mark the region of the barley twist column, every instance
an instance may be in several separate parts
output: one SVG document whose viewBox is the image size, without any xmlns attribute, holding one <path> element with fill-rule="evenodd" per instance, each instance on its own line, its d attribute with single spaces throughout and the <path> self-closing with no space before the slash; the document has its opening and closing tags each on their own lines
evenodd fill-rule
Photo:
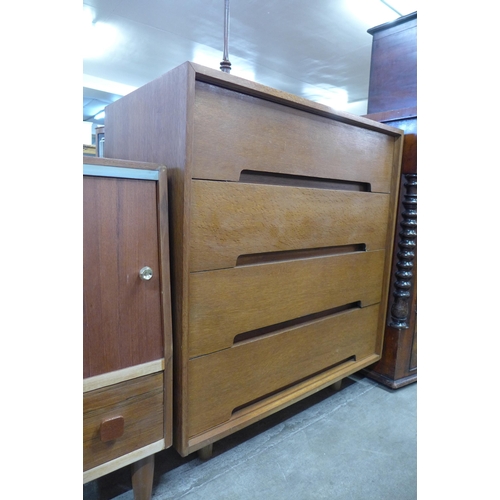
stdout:
<svg viewBox="0 0 500 500">
<path fill-rule="evenodd" d="M 404 208 L 400 225 L 401 229 L 399 233 L 400 239 L 398 243 L 399 250 L 397 254 L 397 258 L 394 287 L 393 295 L 394 299 L 391 309 L 389 322 L 389 326 L 400 329 L 405 329 L 409 328 L 409 308 L 413 274 L 413 262 L 415 258 L 415 252 L 417 233 L 417 174 L 404 174 L 404 186 L 405 190 L 402 203 Z"/>
</svg>

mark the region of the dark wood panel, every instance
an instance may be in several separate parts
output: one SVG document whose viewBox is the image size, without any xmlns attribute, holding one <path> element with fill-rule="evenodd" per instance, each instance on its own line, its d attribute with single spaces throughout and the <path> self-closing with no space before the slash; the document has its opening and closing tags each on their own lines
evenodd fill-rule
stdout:
<svg viewBox="0 0 500 500">
<path fill-rule="evenodd" d="M 411 351 L 410 364 L 410 370 L 416 370 L 417 368 L 417 322 L 415 318 L 414 336 L 413 334 Z"/>
<path fill-rule="evenodd" d="M 416 13 L 404 17 L 393 23 L 389 23 L 369 30 L 373 37 L 369 87 L 368 114 L 416 106 L 417 96 L 417 23 Z"/>
<path fill-rule="evenodd" d="M 156 205 L 156 182 L 84 176 L 83 187 L 83 230 L 84 246 L 83 251 L 84 267 L 83 271 L 84 333 L 84 378 L 136 365 L 164 357 L 160 291 Z M 139 276 L 139 269 L 149 265 L 154 271 L 151 281 L 142 281 Z"/>
</svg>

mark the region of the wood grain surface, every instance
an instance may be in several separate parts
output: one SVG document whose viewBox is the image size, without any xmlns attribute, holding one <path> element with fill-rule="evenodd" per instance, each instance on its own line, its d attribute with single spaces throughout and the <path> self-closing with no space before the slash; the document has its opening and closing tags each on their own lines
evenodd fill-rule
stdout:
<svg viewBox="0 0 500 500">
<path fill-rule="evenodd" d="M 208 355 L 190 360 L 188 365 L 189 395 L 189 435 L 193 436 L 229 419 L 235 408 L 279 390 L 330 367 L 334 364 L 354 357 L 359 360 L 373 353 L 379 305 L 363 308 L 359 308 L 283 331 L 265 338 L 256 340 Z"/>
<path fill-rule="evenodd" d="M 367 31 L 373 36 L 370 70 L 368 105 L 367 114 L 408 108 L 416 105 L 417 97 L 417 12 L 401 17 L 395 22 L 382 24 Z"/>
<path fill-rule="evenodd" d="M 192 177 L 201 179 L 238 180 L 242 170 L 252 170 L 302 175 L 306 172 L 311 176 L 329 179 L 338 179 L 370 183 L 374 192 L 390 192 L 394 137 L 350 125 L 310 113 L 201 82 L 196 82 Z"/>
<path fill-rule="evenodd" d="M 83 400 L 83 452 L 84 470 L 87 470 L 163 438 L 163 382 L 164 376 L 162 372 L 118 384 L 110 387 L 96 390 L 85 394 Z M 100 435 L 101 422 L 115 417 L 122 417 L 124 421 L 124 431 L 122 436 L 112 441 L 102 442 Z"/>
<path fill-rule="evenodd" d="M 196 271 L 234 267 L 240 255 L 339 246 L 354 244 L 364 244 L 367 250 L 383 249 L 385 245 L 390 196 L 384 194 L 252 184 L 226 182 L 192 181 L 192 200 L 190 237 L 190 271 Z"/>
<path fill-rule="evenodd" d="M 83 257 L 84 343 L 84 378 L 164 358 L 158 248 L 156 204 L 156 182 L 136 180 L 83 176 L 83 236 L 84 240 Z M 139 276 L 139 270 L 148 264 L 154 271 L 151 281 L 142 281 Z"/>
<path fill-rule="evenodd" d="M 365 118 L 337 112 L 325 106 L 218 71 L 187 62 L 109 106 L 106 115 L 106 154 L 116 158 L 158 162 L 168 167 L 175 365 L 175 448 L 182 455 L 209 444 L 380 359 L 385 317 L 388 271 L 392 255 L 393 231 L 402 142 L 401 130 Z M 190 365 L 211 352 L 238 349 L 277 335 L 280 323 L 297 320 L 292 328 L 299 328 L 304 317 L 358 301 L 364 306 L 376 305 L 378 312 L 378 326 L 365 341 L 371 352 L 361 360 L 350 361 L 321 373 L 267 398 L 265 403 L 255 403 L 251 411 L 239 411 L 199 435 L 187 435 L 198 393 L 192 393 Z M 381 193 L 389 195 L 384 244 L 377 245 L 377 215 L 383 202 L 366 202 Z M 221 185 L 244 185 L 254 194 L 253 200 L 238 192 L 239 187 L 214 187 L 212 192 L 196 187 L 218 180 Z M 220 396 L 215 394 L 195 411 L 216 414 Z M 281 193 L 285 184 L 301 207 L 294 209 Z M 309 209 L 306 190 L 324 191 Z M 333 200 L 329 209 L 327 199 L 334 190 L 347 206 L 343 208 Z M 250 356 L 238 360 L 250 371 L 256 359 Z M 329 210 L 336 221 L 337 227 L 328 224 Z M 276 188 L 266 199 L 270 184 Z M 274 193 L 281 200 L 273 207 Z M 363 210 L 367 217 L 359 228 Z M 225 371 L 223 361 L 215 370 Z M 329 238 L 338 243 L 324 245 Z M 246 338 L 248 331 L 258 337 Z"/>
<path fill-rule="evenodd" d="M 237 334 L 275 324 L 357 301 L 364 306 L 380 302 L 385 251 L 375 251 L 289 261 L 190 274 L 190 320 L 189 353 L 192 357 L 230 347 Z"/>
</svg>

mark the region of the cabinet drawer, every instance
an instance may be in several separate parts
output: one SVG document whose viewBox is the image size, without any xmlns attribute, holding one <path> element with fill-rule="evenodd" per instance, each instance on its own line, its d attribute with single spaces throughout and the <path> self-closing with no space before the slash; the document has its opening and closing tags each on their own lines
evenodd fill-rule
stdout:
<svg viewBox="0 0 500 500">
<path fill-rule="evenodd" d="M 230 347 L 236 335 L 288 321 L 324 311 L 358 301 L 364 306 L 380 302 L 381 296 L 385 251 L 353 253 L 250 266 L 191 274 L 189 282 L 189 356 L 193 357 Z"/>
<path fill-rule="evenodd" d="M 190 236 L 190 272 L 233 267 L 238 263 L 238 257 L 277 252 L 303 250 L 318 251 L 322 248 L 351 245 L 361 245 L 367 250 L 385 249 L 390 197 L 386 194 L 252 184 L 194 180 L 192 184 L 191 227 Z"/>
<path fill-rule="evenodd" d="M 362 309 L 358 308 L 285 330 L 273 335 L 244 342 L 226 350 L 189 360 L 188 364 L 189 402 L 189 433 L 191 437 L 229 420 L 234 413 L 244 411 L 244 407 L 327 369 L 361 360 L 374 353 L 379 315 L 379 304 Z"/>
<path fill-rule="evenodd" d="M 164 373 L 160 372 L 89 392 L 84 394 L 83 403 L 83 453 L 84 471 L 97 466 L 164 438 L 163 386 Z"/>
<path fill-rule="evenodd" d="M 192 178 L 239 181 L 241 172 L 245 171 L 307 176 L 369 184 L 371 191 L 390 193 L 391 172 L 393 167 L 394 137 L 273 102 L 240 93 L 197 80 L 195 95 L 193 159 Z"/>
</svg>

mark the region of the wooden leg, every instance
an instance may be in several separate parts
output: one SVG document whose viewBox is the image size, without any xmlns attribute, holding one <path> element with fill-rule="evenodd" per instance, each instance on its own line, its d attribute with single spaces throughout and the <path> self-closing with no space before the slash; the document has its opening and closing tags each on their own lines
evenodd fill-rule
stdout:
<svg viewBox="0 0 500 500">
<path fill-rule="evenodd" d="M 207 460 L 211 458 L 212 457 L 213 447 L 213 443 L 210 444 L 198 450 L 198 457 L 202 460 Z"/>
<path fill-rule="evenodd" d="M 132 483 L 134 495 L 134 500 L 151 500 L 153 482 L 154 468 L 154 454 L 153 454 L 132 464 Z"/>
<path fill-rule="evenodd" d="M 339 391 L 341 388 L 342 383 L 342 379 L 338 381 L 333 384 L 333 386 L 332 386 L 334 391 Z"/>
</svg>

